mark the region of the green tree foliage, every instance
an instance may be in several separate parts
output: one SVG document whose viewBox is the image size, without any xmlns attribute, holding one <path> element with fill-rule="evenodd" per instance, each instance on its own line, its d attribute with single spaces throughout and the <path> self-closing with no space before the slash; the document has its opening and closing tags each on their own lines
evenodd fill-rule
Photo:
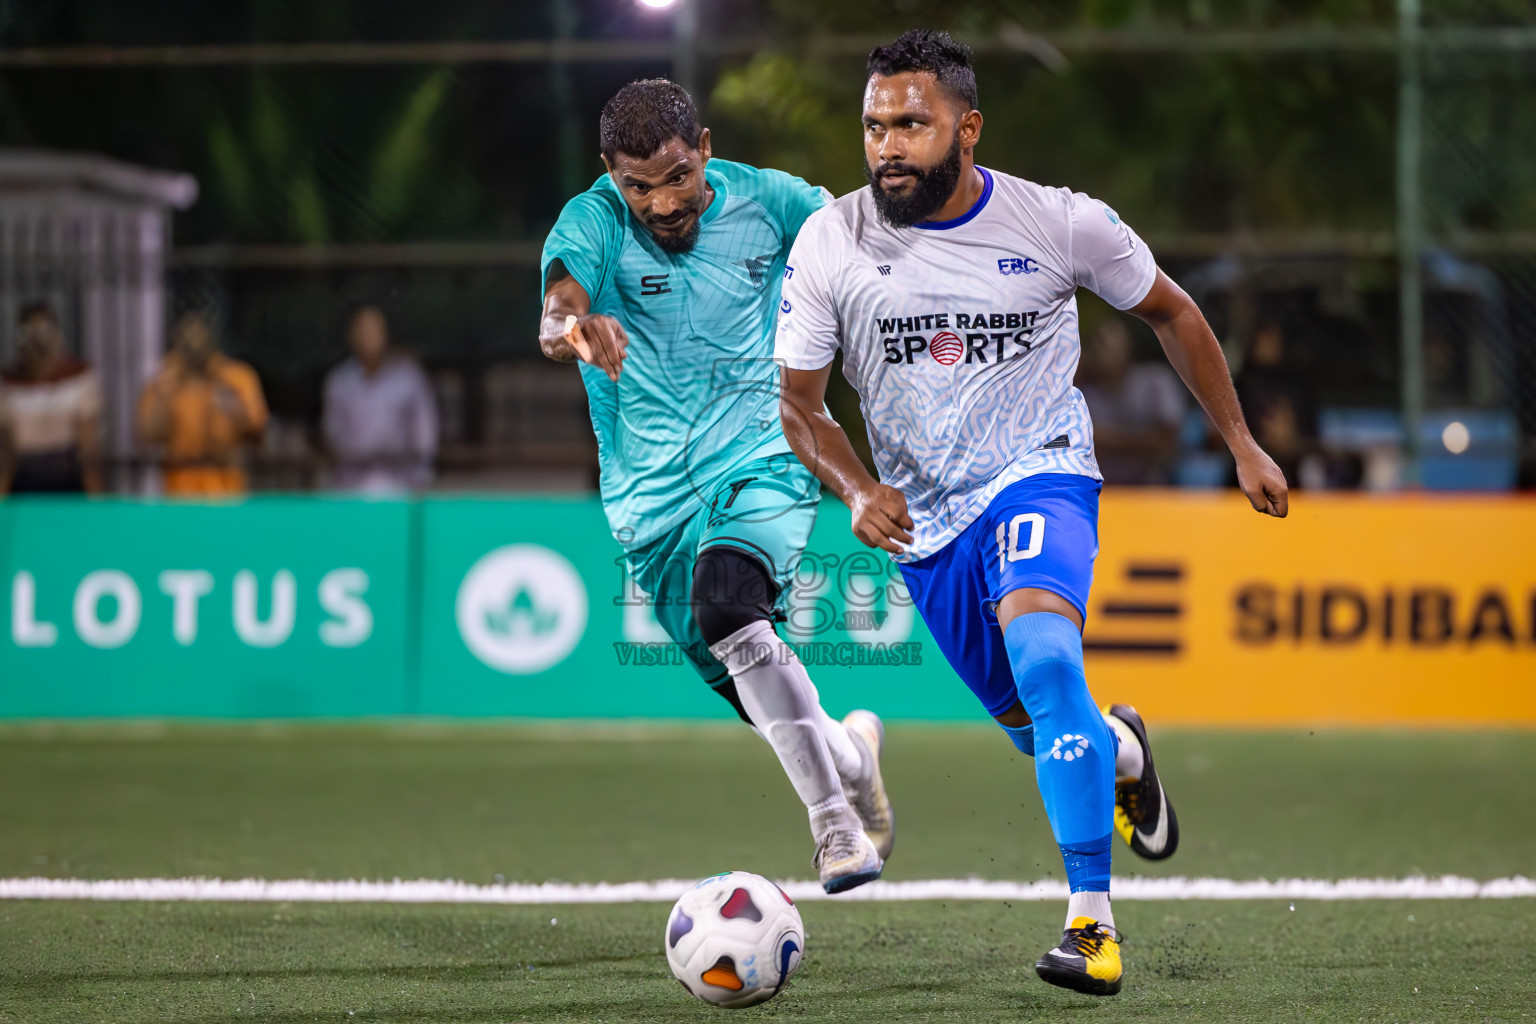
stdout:
<svg viewBox="0 0 1536 1024">
<path fill-rule="evenodd" d="M 1391 231 L 1395 219 L 1396 54 L 1391 45 L 1349 50 L 1318 48 L 1245 53 L 1069 51 L 1049 65 L 1027 52 L 1005 52 L 984 45 L 1028 30 L 1067 38 L 1085 31 L 1257 30 L 1392 29 L 1395 15 L 1393 0 L 1250 0 L 1237 4 L 1198 0 L 998 0 L 960 5 L 922 0 L 856 0 L 836 6 L 803 0 L 778 0 L 773 9 L 794 40 L 724 70 L 711 96 L 710 114 L 724 153 L 794 170 L 840 193 L 863 185 L 858 110 L 864 76 L 862 60 L 826 57 L 820 39 L 885 24 L 889 36 L 913 23 L 948 28 L 980 49 L 977 65 L 985 124 L 978 160 L 1039 181 L 1092 192 L 1122 208 L 1145 231 Z M 1536 122 L 1530 62 L 1496 55 L 1466 54 L 1426 60 L 1425 178 L 1435 226 L 1527 230 L 1536 221 L 1536 133 L 1516 127 Z M 1479 3 L 1487 20 L 1513 16 L 1506 3 Z"/>
<path fill-rule="evenodd" d="M 770 7 L 777 22 L 791 30 L 882 31 L 898 32 L 913 25 L 928 25 L 955 30 L 988 30 L 1007 20 L 1035 31 L 1076 29 L 1217 28 L 1268 28 L 1310 26 L 1365 26 L 1390 27 L 1394 23 L 1396 0 L 972 0 L 960 4 L 950 0 L 848 0 L 834 5 L 815 0 L 772 0 Z M 1522 4 L 1525 0 L 1478 0 L 1486 6 Z M 1450 8 L 1466 0 L 1429 0 Z"/>
<path fill-rule="evenodd" d="M 206 134 L 210 175 L 207 201 L 218 203 L 232 230 L 243 238 L 318 243 L 394 237 L 424 213 L 462 215 L 474 196 L 471 190 L 453 188 L 459 179 L 439 143 L 451 82 L 449 72 L 438 70 L 419 77 L 392 102 L 359 104 L 323 93 L 285 86 L 270 76 L 259 75 L 211 116 Z"/>
<path fill-rule="evenodd" d="M 855 68 L 844 68 L 840 81 L 825 62 L 796 58 L 781 52 L 763 52 L 739 68 L 723 73 L 711 97 L 711 112 L 725 119 L 730 144 L 719 154 L 785 169 L 840 194 L 864 184 L 858 162 L 860 131 L 859 98 L 862 79 Z"/>
<path fill-rule="evenodd" d="M 1390 63 L 1369 59 L 1218 57 L 1157 57 L 1096 56 L 1072 61 L 1058 74 L 1023 56 L 983 56 L 978 63 L 985 126 L 978 158 L 984 163 L 1043 182 L 1094 191 L 1136 213 L 1138 223 L 1154 228 L 1212 231 L 1280 226 L 1359 228 L 1391 223 L 1392 143 L 1395 72 Z M 751 158 L 806 174 L 840 192 L 862 184 L 858 109 L 864 71 L 857 61 L 825 62 L 779 53 L 762 55 L 725 73 L 713 94 L 711 111 L 732 145 L 751 148 Z"/>
<path fill-rule="evenodd" d="M 1426 218 L 1431 231 L 1479 230 L 1501 232 L 1536 230 L 1536 103 L 1536 62 L 1516 55 L 1474 55 L 1447 53 L 1426 61 L 1425 174 Z"/>
</svg>

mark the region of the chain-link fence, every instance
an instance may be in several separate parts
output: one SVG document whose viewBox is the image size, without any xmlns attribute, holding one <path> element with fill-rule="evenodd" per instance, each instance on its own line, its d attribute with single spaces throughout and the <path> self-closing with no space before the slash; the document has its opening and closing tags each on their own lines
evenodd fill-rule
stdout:
<svg viewBox="0 0 1536 1024">
<path fill-rule="evenodd" d="M 1517 477 L 1532 487 L 1536 436 L 1536 130 L 1536 51 L 1511 32 L 1507 48 L 1467 48 L 1446 43 L 1426 47 L 1423 57 L 1422 184 L 1426 295 L 1423 340 L 1421 455 L 1425 482 L 1460 474 L 1468 485 L 1498 486 Z M 1428 21 L 1443 34 L 1507 21 L 1517 7 L 1486 2 L 1445 6 L 1446 13 Z"/>
<path fill-rule="evenodd" d="M 1525 2 L 1398 2 L 1396 18 L 1372 4 L 1349 16 L 1251 2 L 1240 12 L 1146 0 L 1117 25 L 1027 5 L 910 5 L 912 18 L 948 23 L 975 48 L 988 130 L 981 159 L 999 169 L 1103 196 L 1142 231 L 1163 264 L 1200 302 L 1225 346 L 1257 430 L 1303 487 L 1506 487 L 1536 484 L 1536 123 L 1536 12 Z M 141 100 L 149 76 L 176 84 L 163 120 L 142 125 L 145 156 L 195 171 L 206 187 L 197 207 L 179 217 L 167 314 L 208 313 L 226 349 L 258 370 L 273 413 L 253 484 L 288 489 L 325 485 L 325 451 L 319 432 L 324 376 L 346 356 L 345 318 L 358 302 L 382 306 L 395 340 L 416 353 L 431 377 L 441 416 L 440 479 L 451 486 L 590 486 L 595 452 L 576 375 L 542 360 L 536 345 L 539 243 L 565 199 L 599 173 L 594 130 L 600 105 L 622 81 L 655 74 L 688 74 L 722 156 L 783 168 L 841 191 L 861 185 L 855 111 L 873 17 L 791 3 L 747 9 L 701 0 L 686 38 L 654 18 L 641 28 L 564 12 L 511 41 L 201 50 L 123 51 L 108 72 L 64 51 L 10 54 L 10 94 L 45 112 L 59 82 L 120 83 L 124 102 Z M 1226 459 L 1198 413 L 1188 413 L 1167 466 L 1137 479 L 1201 486 L 1229 481 Z M 842 393 L 832 407 L 857 435 L 857 404 Z M 1085 297 L 1085 334 L 1113 314 Z M 1145 332 L 1135 339 L 1137 359 L 1155 361 L 1156 346 Z"/>
</svg>

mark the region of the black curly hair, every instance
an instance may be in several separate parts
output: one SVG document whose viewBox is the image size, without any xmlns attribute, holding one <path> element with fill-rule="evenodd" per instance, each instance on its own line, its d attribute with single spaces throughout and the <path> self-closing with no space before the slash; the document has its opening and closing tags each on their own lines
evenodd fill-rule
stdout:
<svg viewBox="0 0 1536 1024">
<path fill-rule="evenodd" d="M 876 47 L 869 55 L 866 76 L 888 76 L 909 72 L 924 72 L 933 74 L 940 85 L 968 109 L 978 109 L 978 93 L 970 48 L 955 41 L 946 31 L 925 29 L 910 29 L 888 45 Z"/>
<path fill-rule="evenodd" d="M 690 149 L 698 149 L 702 129 L 694 102 L 686 90 L 669 80 L 657 78 L 631 82 L 619 90 L 604 106 L 600 119 L 600 149 L 605 158 L 611 162 L 618 152 L 642 160 L 654 156 L 671 138 L 680 138 Z"/>
</svg>

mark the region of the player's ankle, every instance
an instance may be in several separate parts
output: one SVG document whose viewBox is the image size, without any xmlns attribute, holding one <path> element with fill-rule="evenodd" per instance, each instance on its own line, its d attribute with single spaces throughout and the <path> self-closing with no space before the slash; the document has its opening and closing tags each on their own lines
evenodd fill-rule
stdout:
<svg viewBox="0 0 1536 1024">
<path fill-rule="evenodd" d="M 1104 714 L 1104 721 L 1118 741 L 1118 747 L 1115 759 L 1116 783 L 1121 783 L 1138 781 L 1143 773 L 1145 765 L 1144 753 L 1139 740 L 1129 725 L 1113 715 Z"/>
<path fill-rule="evenodd" d="M 819 843 L 830 833 L 838 831 L 857 831 L 863 828 L 857 815 L 846 798 L 839 794 L 825 799 L 807 807 L 809 821 L 813 838 Z"/>
<path fill-rule="evenodd" d="M 1070 928 L 1078 918 L 1086 917 L 1108 927 L 1115 927 L 1109 891 L 1098 891 L 1084 890 L 1070 893 L 1064 928 Z"/>
</svg>

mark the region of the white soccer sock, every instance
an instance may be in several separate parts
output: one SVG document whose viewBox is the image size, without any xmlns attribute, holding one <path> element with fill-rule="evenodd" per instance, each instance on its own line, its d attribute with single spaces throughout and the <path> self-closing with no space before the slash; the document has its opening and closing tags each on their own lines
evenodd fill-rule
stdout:
<svg viewBox="0 0 1536 1024">
<path fill-rule="evenodd" d="M 826 743 L 846 793 L 855 787 L 865 778 L 866 768 L 858 748 L 844 725 L 825 711 L 819 702 L 819 692 L 793 650 L 785 645 L 787 661 L 782 653 L 775 658 L 783 667 L 793 670 L 800 678 L 800 684 L 808 690 L 809 698 L 814 707 L 814 719 Z M 768 642 L 783 643 L 772 630 L 770 624 Z M 767 736 L 754 722 L 752 728 L 767 741 Z M 729 637 L 723 642 L 731 643 L 733 639 Z"/>
<path fill-rule="evenodd" d="M 865 777 L 865 768 L 859 750 L 843 724 L 829 715 L 819 704 L 819 692 L 806 674 L 805 684 L 810 687 L 812 698 L 815 702 L 819 729 L 825 739 L 838 773 L 846 789 L 856 785 Z M 796 657 L 793 663 L 803 675 L 806 670 Z"/>
<path fill-rule="evenodd" d="M 1072 927 L 1074 920 L 1080 917 L 1087 917 L 1109 927 L 1115 927 L 1109 892 L 1082 891 L 1070 893 L 1065 925 L 1064 929 Z"/>
<path fill-rule="evenodd" d="M 709 648 L 730 672 L 744 709 L 775 752 L 807 810 L 812 832 L 818 843 L 830 831 L 862 827 L 845 796 L 840 775 L 822 720 L 832 721 L 819 707 L 819 695 L 793 650 L 780 639 L 766 620 L 757 620 Z M 857 762 L 858 753 L 844 731 L 843 737 Z"/>
<path fill-rule="evenodd" d="M 1115 761 L 1116 783 L 1135 781 L 1140 779 L 1144 768 L 1144 754 L 1137 736 L 1129 726 L 1118 718 L 1104 713 L 1103 718 L 1120 740 Z"/>
</svg>

